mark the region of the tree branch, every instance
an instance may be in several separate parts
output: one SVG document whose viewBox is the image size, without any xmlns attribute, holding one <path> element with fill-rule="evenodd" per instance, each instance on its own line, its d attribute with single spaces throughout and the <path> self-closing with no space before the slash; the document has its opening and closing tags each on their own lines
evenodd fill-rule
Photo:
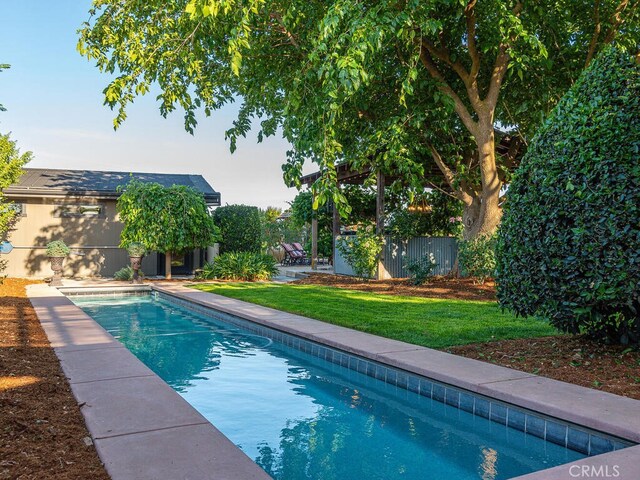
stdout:
<svg viewBox="0 0 640 480">
<path fill-rule="evenodd" d="M 453 191 L 456 198 L 457 198 L 467 205 L 471 205 L 473 198 L 466 192 L 460 188 L 456 188 L 454 185 L 455 181 L 455 176 L 453 172 L 444 162 L 441 156 L 432 143 L 428 142 L 427 145 L 436 164 L 441 171 L 447 183 Z"/>
<path fill-rule="evenodd" d="M 477 124 L 469 112 L 462 100 L 446 81 L 445 79 L 436 66 L 430 53 L 423 42 L 420 51 L 420 60 L 433 78 L 440 82 L 439 90 L 451 98 L 454 102 L 454 107 L 464 124 L 473 135 L 477 129 Z"/>
<path fill-rule="evenodd" d="M 595 23 L 594 32 L 591 39 L 589 47 L 585 64 L 585 68 L 589 65 L 594 55 L 597 46 L 598 40 L 601 30 L 601 26 L 599 10 L 600 0 L 595 0 L 594 15 L 594 21 Z"/>
<path fill-rule="evenodd" d="M 626 18 L 622 14 L 626 9 L 630 2 L 630 0 L 622 0 L 610 18 L 611 26 L 603 42 L 606 44 L 613 42 L 617 33 L 624 22 Z M 636 1 L 631 7 L 629 16 L 633 15 L 633 13 L 640 3 L 640 1 Z"/>
<path fill-rule="evenodd" d="M 510 59 L 510 56 L 508 52 L 508 45 L 502 44 L 499 48 L 499 52 L 495 62 L 489 85 L 489 90 L 485 99 L 485 106 L 488 111 L 492 112 L 492 118 L 497 102 L 502 82 L 506 73 L 508 63 Z"/>
<path fill-rule="evenodd" d="M 467 41 L 469 53 L 472 63 L 471 69 L 469 75 L 471 82 L 475 82 L 477 78 L 480 68 L 480 57 L 477 49 L 475 37 L 476 33 L 476 23 L 475 8 L 477 0 L 469 0 L 469 1 L 465 9 L 465 13 L 467 28 Z"/>
<path fill-rule="evenodd" d="M 270 15 L 271 18 L 275 20 L 278 24 L 282 33 L 287 37 L 289 43 L 297 49 L 299 50 L 300 46 L 295 37 L 286 27 L 283 20 L 282 15 L 278 12 L 272 12 Z"/>
<path fill-rule="evenodd" d="M 469 77 L 468 73 L 460 61 L 453 62 L 450 58 L 450 54 L 447 48 L 445 47 L 438 48 L 431 42 L 427 40 L 423 39 L 422 43 L 424 47 L 428 50 L 432 57 L 438 58 L 440 60 L 444 62 L 451 67 L 453 71 L 457 73 L 460 78 L 467 84 Z"/>
<path fill-rule="evenodd" d="M 507 43 L 500 44 L 499 51 L 494 66 L 489 85 L 489 89 L 484 102 L 487 111 L 491 112 L 491 121 L 493 121 L 493 113 L 495 109 L 504 77 L 506 73 L 508 64 L 510 60 L 510 56 L 508 51 L 510 47 Z M 515 6 L 512 11 L 515 16 L 519 16 L 523 9 L 523 4 L 520 0 Z"/>
</svg>

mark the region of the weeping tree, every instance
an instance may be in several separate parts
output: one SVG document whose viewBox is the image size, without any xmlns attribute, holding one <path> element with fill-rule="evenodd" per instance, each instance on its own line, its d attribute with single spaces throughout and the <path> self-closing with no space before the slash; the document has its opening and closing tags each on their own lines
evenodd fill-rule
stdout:
<svg viewBox="0 0 640 480">
<path fill-rule="evenodd" d="M 180 185 L 165 187 L 157 183 L 149 182 L 141 182 L 133 179 L 121 190 L 121 194 L 117 201 L 117 209 L 124 227 L 121 233 L 121 247 L 126 248 L 132 242 L 141 242 L 148 251 L 156 251 L 165 254 L 165 266 L 166 278 L 171 278 L 171 265 L 172 255 L 199 248 L 205 248 L 212 245 L 219 240 L 219 230 L 214 224 L 203 195 L 191 187 Z"/>
<path fill-rule="evenodd" d="M 207 115 L 238 98 L 241 102 L 238 117 L 226 133 L 233 152 L 237 140 L 258 123 L 258 140 L 280 131 L 292 145 L 284 170 L 287 183 L 296 183 L 306 160 L 316 162 L 324 175 L 312 186 L 318 205 L 332 199 L 344 215 L 350 208 L 337 183 L 336 163 L 342 162 L 395 176 L 418 189 L 430 183 L 449 192 L 464 204 L 465 238 L 494 233 L 502 214 L 500 193 L 516 151 L 496 156 L 496 124 L 507 128 L 524 142 L 603 45 L 616 40 L 620 48 L 635 48 L 640 37 L 638 0 L 580 0 L 527 2 L 520 0 L 229 0 L 153 0 L 142 2 L 95 0 L 88 22 L 80 29 L 79 51 L 105 72 L 116 75 L 104 91 L 106 104 L 117 110 L 116 128 L 125 120 L 127 105 L 157 85 L 160 113 L 165 116 L 177 108 L 184 110 L 185 128 L 193 132 L 199 108 Z"/>
</svg>

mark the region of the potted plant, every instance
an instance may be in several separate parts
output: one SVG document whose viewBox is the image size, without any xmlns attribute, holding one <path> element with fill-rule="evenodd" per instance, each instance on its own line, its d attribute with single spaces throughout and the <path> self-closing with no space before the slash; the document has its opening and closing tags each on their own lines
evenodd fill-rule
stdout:
<svg viewBox="0 0 640 480">
<path fill-rule="evenodd" d="M 142 283 L 139 273 L 141 266 L 142 259 L 146 253 L 146 247 L 142 243 L 138 242 L 133 242 L 127 245 L 127 249 L 133 274 L 132 283 L 137 284 Z"/>
<path fill-rule="evenodd" d="M 62 275 L 63 261 L 70 253 L 70 248 L 61 240 L 55 240 L 47 244 L 46 250 L 46 254 L 49 258 L 51 263 L 51 268 L 54 274 L 50 283 L 50 286 L 62 286 L 62 280 L 61 282 Z"/>
</svg>

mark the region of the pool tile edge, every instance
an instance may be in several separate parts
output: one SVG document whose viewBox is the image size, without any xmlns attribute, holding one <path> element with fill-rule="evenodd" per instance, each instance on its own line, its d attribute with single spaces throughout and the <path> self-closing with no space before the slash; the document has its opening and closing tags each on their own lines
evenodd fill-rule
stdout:
<svg viewBox="0 0 640 480">
<path fill-rule="evenodd" d="M 27 294 L 49 338 L 60 361 L 73 393 L 81 408 L 85 422 L 94 439 L 97 451 L 109 475 L 115 480 L 132 478 L 129 472 L 136 472 L 136 480 L 171 480 L 183 477 L 185 464 L 202 479 L 210 478 L 229 480 L 267 480 L 272 478 L 247 456 L 168 385 L 154 374 L 137 377 L 128 376 L 127 371 L 144 372 L 147 367 L 60 292 L 46 285 L 28 285 Z M 121 419 L 122 425 L 110 435 L 104 425 L 104 406 L 86 404 L 86 395 L 89 390 L 93 399 L 108 398 L 112 411 L 126 411 L 131 408 L 131 395 L 123 395 L 113 391 L 113 386 L 122 380 L 135 390 L 142 382 L 126 379 L 152 379 L 154 392 L 162 392 L 164 412 L 151 408 L 146 419 L 136 427 Z M 84 355 L 64 355 L 69 352 L 88 352 L 92 349 L 112 349 L 111 356 L 122 350 L 123 357 L 118 364 L 118 370 L 109 375 L 110 364 L 103 365 L 93 381 L 87 381 L 87 367 L 73 362 L 83 362 Z M 169 447 L 186 431 L 188 436 L 198 436 L 197 450 L 180 447 L 176 450 Z M 146 408 L 143 388 L 135 397 L 141 412 Z M 167 422 L 166 409 L 172 410 L 173 417 Z M 218 452 L 212 458 L 202 454 L 206 451 Z M 84 332 L 77 332 L 78 322 L 85 328 Z M 181 460 L 176 462 L 176 454 Z"/>
<path fill-rule="evenodd" d="M 487 363 L 424 347 L 409 344 L 334 325 L 330 333 L 317 333 L 306 331 L 307 322 L 323 322 L 291 314 L 286 314 L 305 322 L 302 329 L 290 324 L 286 330 L 270 321 L 277 310 L 177 285 L 153 285 L 153 290 L 181 298 L 279 330 L 360 355 L 370 360 L 383 363 L 460 388 L 488 396 L 571 423 L 574 423 L 640 444 L 640 401 Z M 361 345 L 374 337 L 377 349 L 368 352 Z M 355 347 L 351 342 L 355 339 L 365 339 Z M 550 395 L 549 391 L 558 391 L 557 399 Z M 382 347 L 383 341 L 388 341 L 389 348 Z M 624 413 L 612 418 L 618 409 Z M 536 381 L 542 384 L 532 388 Z M 631 416 L 632 409 L 637 413 Z"/>
</svg>

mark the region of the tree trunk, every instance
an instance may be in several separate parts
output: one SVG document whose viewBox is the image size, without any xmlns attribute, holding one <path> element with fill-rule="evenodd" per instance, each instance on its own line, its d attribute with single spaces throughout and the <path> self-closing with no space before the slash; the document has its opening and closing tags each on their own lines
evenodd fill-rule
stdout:
<svg viewBox="0 0 640 480">
<path fill-rule="evenodd" d="M 172 254 L 171 252 L 165 252 L 165 277 L 166 279 L 170 279 L 172 278 L 171 274 Z"/>
<path fill-rule="evenodd" d="M 482 188 L 480 192 L 472 197 L 472 201 L 465 204 L 463 212 L 463 221 L 464 227 L 463 238 L 467 240 L 476 238 L 483 235 L 491 235 L 495 233 L 501 220 L 502 210 L 499 204 L 500 192 L 502 184 L 499 178 L 495 155 L 495 141 L 492 123 L 488 125 L 480 126 L 475 137 L 478 148 L 480 163 Z"/>
</svg>

